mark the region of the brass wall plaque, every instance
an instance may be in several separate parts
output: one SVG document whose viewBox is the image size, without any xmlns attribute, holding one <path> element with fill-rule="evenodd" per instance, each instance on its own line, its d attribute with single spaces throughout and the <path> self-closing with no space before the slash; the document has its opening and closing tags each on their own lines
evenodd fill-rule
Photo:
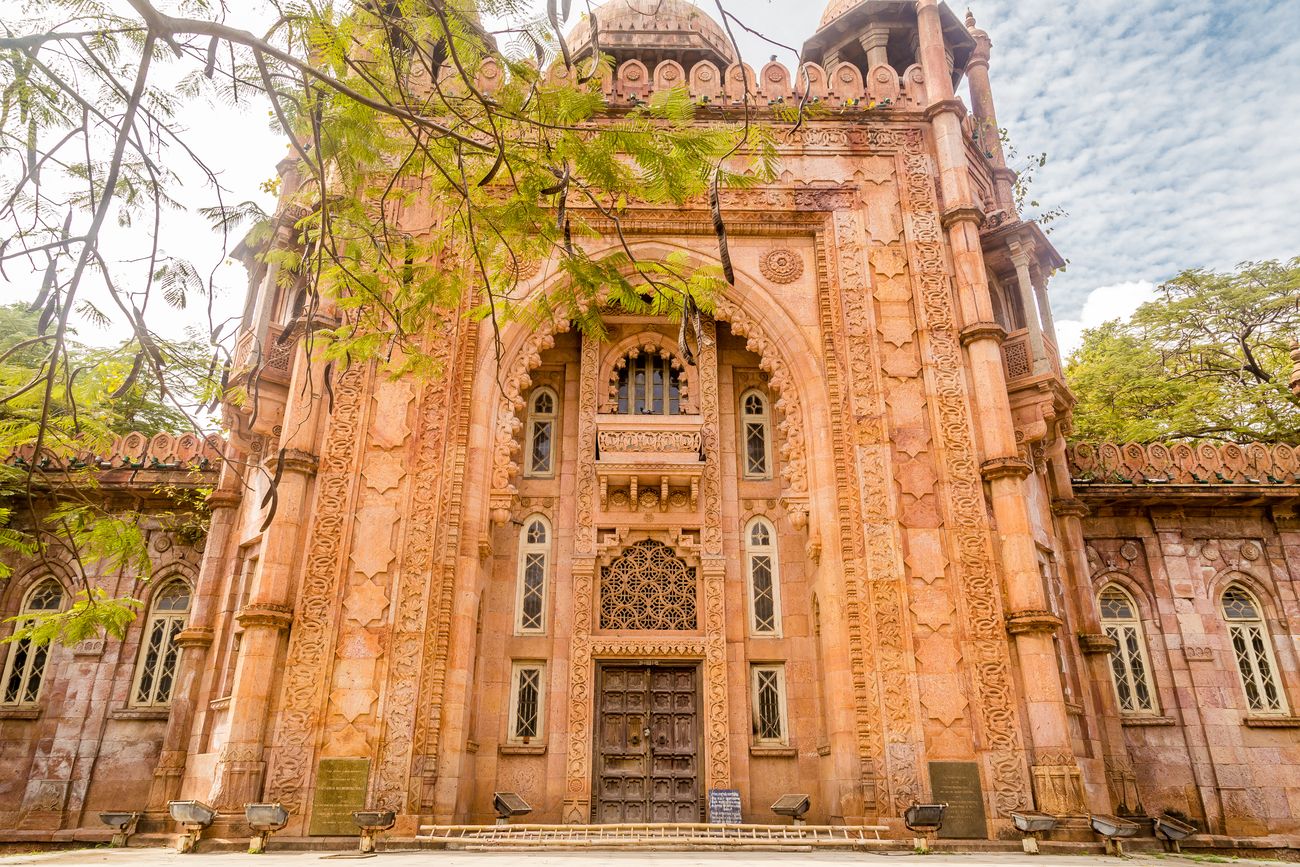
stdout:
<svg viewBox="0 0 1300 867">
<path fill-rule="evenodd" d="M 979 768 L 976 762 L 934 761 L 928 763 L 933 801 L 948 804 L 942 827 L 936 835 L 941 838 L 967 838 L 972 839 L 987 838 L 988 832 Z"/>
<path fill-rule="evenodd" d="M 352 818 L 352 812 L 366 809 L 366 797 L 370 760 L 365 758 L 324 758 L 319 763 L 312 811 L 308 833 L 312 836 L 357 836 L 359 831 Z"/>
</svg>

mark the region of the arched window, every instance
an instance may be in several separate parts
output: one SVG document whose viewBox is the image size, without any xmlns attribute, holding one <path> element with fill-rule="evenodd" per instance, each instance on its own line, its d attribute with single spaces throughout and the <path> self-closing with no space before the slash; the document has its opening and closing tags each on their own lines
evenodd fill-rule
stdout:
<svg viewBox="0 0 1300 867">
<path fill-rule="evenodd" d="M 559 406 L 556 394 L 549 387 L 535 389 L 530 400 L 526 430 L 526 462 L 525 475 L 529 477 L 550 477 L 554 475 L 555 459 L 555 446 Z"/>
<path fill-rule="evenodd" d="M 742 458 L 744 463 L 744 476 L 748 479 L 771 479 L 771 427 L 768 401 L 763 393 L 755 389 L 750 389 L 741 396 L 741 405 Z"/>
<path fill-rule="evenodd" d="M 1118 644 L 1111 652 L 1111 670 L 1121 713 L 1151 713 L 1158 709 L 1146 654 L 1145 641 L 1138 609 L 1131 596 L 1118 585 L 1110 584 L 1103 588 L 1099 596 L 1099 607 L 1104 633 Z"/>
<path fill-rule="evenodd" d="M 657 352 L 634 349 L 620 362 L 617 375 L 617 411 L 621 414 L 646 415 L 677 415 L 682 413 L 682 389 L 680 363 L 676 358 L 666 351 Z"/>
<path fill-rule="evenodd" d="M 4 689 L 2 704 L 13 706 L 27 706 L 36 704 L 39 698 L 48 660 L 49 644 L 35 645 L 29 637 L 10 643 L 3 677 Z M 20 612 L 15 622 L 15 630 L 29 626 L 36 615 L 61 611 L 64 601 L 63 587 L 54 578 L 46 578 L 35 584 L 25 598 Z"/>
<path fill-rule="evenodd" d="M 1228 624 L 1230 637 L 1239 672 L 1250 711 L 1262 713 L 1284 713 L 1287 708 L 1276 677 L 1277 668 L 1266 623 L 1256 598 L 1245 587 L 1234 583 L 1224 591 L 1221 600 L 1223 614 Z"/>
<path fill-rule="evenodd" d="M 191 591 L 188 583 L 180 579 L 174 579 L 160 587 L 155 595 L 149 617 L 146 623 L 132 693 L 131 704 L 135 706 L 164 706 L 169 704 L 174 686 L 180 649 L 175 642 L 176 635 L 185 627 L 191 603 Z"/>
<path fill-rule="evenodd" d="M 525 521 L 520 535 L 516 628 L 521 633 L 541 633 L 545 631 L 546 588 L 549 569 L 550 531 L 546 520 L 540 516 L 532 516 Z"/>
<path fill-rule="evenodd" d="M 766 519 L 756 518 L 748 526 L 745 537 L 746 569 L 751 601 L 751 632 L 756 635 L 775 636 L 780 634 L 780 602 L 777 549 L 775 531 Z"/>
</svg>

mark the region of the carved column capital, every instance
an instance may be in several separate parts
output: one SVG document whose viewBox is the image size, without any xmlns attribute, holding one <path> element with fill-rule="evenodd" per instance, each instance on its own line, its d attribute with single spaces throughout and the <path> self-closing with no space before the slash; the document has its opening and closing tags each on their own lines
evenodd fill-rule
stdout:
<svg viewBox="0 0 1300 867">
<path fill-rule="evenodd" d="M 242 495 L 239 491 L 223 490 L 218 488 L 213 490 L 207 497 L 206 501 L 209 507 L 214 510 L 220 508 L 232 508 L 237 506 L 242 500 Z"/>
<path fill-rule="evenodd" d="M 1028 477 L 1033 471 L 1032 465 L 1017 457 L 1002 457 L 989 459 L 981 464 L 980 468 L 983 478 L 988 481 L 1004 478 L 1012 478 L 1023 479 Z"/>
<path fill-rule="evenodd" d="M 276 464 L 282 462 L 283 469 L 314 477 L 319 467 L 319 461 L 316 455 L 309 452 L 291 448 L 285 450 L 281 459 L 278 454 L 268 454 L 267 462 L 273 469 Z"/>
<path fill-rule="evenodd" d="M 964 327 L 959 334 L 962 347 L 967 347 L 972 343 L 981 340 L 992 340 L 1000 344 L 1004 342 L 1007 334 L 1005 328 L 994 322 L 975 322 Z"/>
<path fill-rule="evenodd" d="M 283 630 L 289 626 L 293 619 L 291 607 L 287 606 L 268 603 L 253 603 L 244 607 L 235 618 L 241 626 L 263 626 Z"/>
<path fill-rule="evenodd" d="M 1055 633 L 1063 624 L 1063 620 L 1048 610 L 1034 609 L 1010 612 L 1006 616 L 1006 623 L 1008 634 L 1017 635 L 1035 633 Z"/>
</svg>

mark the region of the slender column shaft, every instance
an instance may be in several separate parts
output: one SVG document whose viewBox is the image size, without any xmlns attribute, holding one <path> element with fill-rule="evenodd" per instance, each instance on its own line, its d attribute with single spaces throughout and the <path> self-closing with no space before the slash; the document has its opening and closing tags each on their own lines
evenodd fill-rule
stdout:
<svg viewBox="0 0 1300 867">
<path fill-rule="evenodd" d="M 1033 373 L 1038 374 L 1048 372 L 1050 368 L 1043 337 L 1041 317 L 1030 274 L 1031 249 L 1017 241 L 1012 241 L 1009 246 L 1012 260 L 1017 276 L 1017 284 L 1029 334 Z"/>
<path fill-rule="evenodd" d="M 1042 617 L 1049 607 L 1040 573 L 1025 478 L 1032 470 L 1019 456 L 996 328 L 992 328 L 992 305 L 977 225 L 980 215 L 973 196 L 961 127 L 962 106 L 954 97 L 937 0 L 917 0 L 919 53 L 923 65 L 943 196 L 957 295 L 965 324 L 974 408 L 983 438 L 984 460 L 982 468 L 989 485 L 1005 581 L 1009 623 L 1021 624 L 1013 630 L 1030 739 L 1038 762 L 1060 768 L 1063 761 L 1074 764 L 1067 711 L 1052 634 L 1052 617 Z M 1084 803 L 1060 805 L 1075 810 L 1085 809 Z"/>
</svg>

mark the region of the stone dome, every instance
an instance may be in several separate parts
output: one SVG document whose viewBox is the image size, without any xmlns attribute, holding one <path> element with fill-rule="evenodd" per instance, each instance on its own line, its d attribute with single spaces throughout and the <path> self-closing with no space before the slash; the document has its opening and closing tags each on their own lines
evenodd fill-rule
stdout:
<svg viewBox="0 0 1300 867">
<path fill-rule="evenodd" d="M 594 10 L 599 26 L 599 48 L 604 53 L 612 55 L 618 64 L 636 58 L 651 68 L 661 60 L 675 60 L 687 69 L 704 59 L 724 68 L 734 62 L 735 54 L 730 41 L 722 27 L 704 11 L 687 0 L 610 0 Z M 576 56 L 591 46 L 591 21 L 585 17 L 573 29 L 568 38 L 570 49 Z"/>
<path fill-rule="evenodd" d="M 823 27 L 830 23 L 850 9 L 858 5 L 862 0 L 831 0 L 824 11 L 820 20 L 819 27 Z"/>
</svg>

